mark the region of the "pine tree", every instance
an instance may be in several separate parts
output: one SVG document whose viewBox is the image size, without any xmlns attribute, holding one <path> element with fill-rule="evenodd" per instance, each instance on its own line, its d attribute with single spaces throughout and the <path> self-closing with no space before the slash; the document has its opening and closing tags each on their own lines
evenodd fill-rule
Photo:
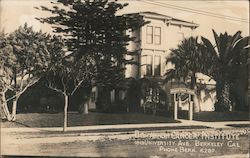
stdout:
<svg viewBox="0 0 250 158">
<path fill-rule="evenodd" d="M 98 99 L 100 104 L 105 104 L 110 102 L 110 97 L 106 97 L 109 95 L 111 89 L 118 86 L 124 79 L 124 66 L 130 62 L 124 59 L 126 54 L 135 53 L 140 50 L 133 52 L 128 52 L 126 48 L 129 42 L 135 39 L 126 34 L 127 31 L 133 31 L 139 28 L 145 24 L 143 18 L 138 14 L 134 14 L 118 15 L 117 12 L 121 10 L 129 4 L 122 4 L 115 2 L 110 2 L 107 0 L 66 0 L 59 0 L 54 4 L 53 9 L 42 6 L 39 9 L 53 13 L 54 16 L 43 18 L 37 18 L 42 22 L 51 24 L 55 28 L 54 32 L 64 34 L 68 50 L 72 52 L 77 57 L 81 57 L 89 54 L 95 61 L 95 63 L 97 74 L 95 79 L 99 89 L 100 94 L 106 94 L 104 95 L 99 95 Z"/>
</svg>

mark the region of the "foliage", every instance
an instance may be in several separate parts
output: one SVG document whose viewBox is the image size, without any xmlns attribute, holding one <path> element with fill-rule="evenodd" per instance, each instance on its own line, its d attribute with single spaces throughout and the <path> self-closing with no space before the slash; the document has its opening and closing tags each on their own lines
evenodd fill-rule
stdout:
<svg viewBox="0 0 250 158">
<path fill-rule="evenodd" d="M 13 48 L 10 44 L 10 43 L 6 36 L 2 31 L 0 34 L 0 65 L 1 71 L 0 76 L 1 74 L 0 80 L 1 90 L 6 89 L 8 85 L 8 80 L 9 82 L 11 75 L 12 77 L 12 71 L 11 71 L 13 66 L 14 66 L 16 62 L 16 58 L 13 53 Z"/>
<path fill-rule="evenodd" d="M 210 54 L 210 60 L 214 61 L 212 66 L 211 64 L 211 70 L 209 74 L 211 76 L 216 80 L 223 80 L 228 79 L 232 81 L 236 78 L 233 76 L 233 72 L 236 65 L 241 64 L 246 64 L 246 56 L 247 51 L 244 51 L 249 41 L 249 36 L 247 37 L 242 38 L 241 36 L 241 32 L 240 31 L 236 32 L 233 36 L 227 34 L 227 32 L 226 31 L 223 35 L 222 33 L 219 35 L 213 30 L 215 42 L 216 42 L 216 47 L 214 47 L 210 41 L 204 37 L 202 37 L 202 41 L 203 41 L 207 49 L 207 50 Z M 223 73 L 220 72 L 225 72 Z"/>
<path fill-rule="evenodd" d="M 213 30 L 214 37 L 216 44 L 215 48 L 212 43 L 206 38 L 202 37 L 202 40 L 205 45 L 205 50 L 209 53 L 207 61 L 210 61 L 210 71 L 208 71 L 208 75 L 212 77 L 216 82 L 217 103 L 216 104 L 217 110 L 223 111 L 228 110 L 232 106 L 232 102 L 230 98 L 230 89 L 234 83 L 237 77 L 235 72 L 239 71 L 238 66 L 242 64 L 246 64 L 246 59 L 247 53 L 246 49 L 249 41 L 249 36 L 242 38 L 240 31 L 236 32 L 233 36 L 227 34 L 227 32 L 219 35 Z"/>
<path fill-rule="evenodd" d="M 5 32 L 0 32 L 0 97 L 1 113 L 1 117 L 6 117 L 9 121 L 11 118 L 7 104 L 5 94 L 10 86 L 10 84 L 11 76 L 13 75 L 12 68 L 15 64 L 16 62 L 16 58 L 13 53 L 13 48 L 10 44 L 8 39 L 7 38 L 6 34 L 3 33 Z"/>
<path fill-rule="evenodd" d="M 48 87 L 49 87 L 59 92 L 63 93 L 67 95 L 73 95 L 76 90 L 80 87 L 85 85 L 86 86 L 92 83 L 91 82 L 91 81 L 95 74 L 95 68 L 93 65 L 94 63 L 92 59 L 88 57 L 84 57 L 79 60 L 80 59 L 76 59 L 71 55 L 67 55 L 69 56 L 64 56 L 63 58 L 58 60 L 58 62 L 51 67 L 48 71 L 46 76 Z"/>
<path fill-rule="evenodd" d="M 100 92 L 103 93 L 109 93 L 111 89 L 119 86 L 124 79 L 124 65 L 130 63 L 132 60 L 126 60 L 124 56 L 133 53 L 135 54 L 138 50 L 134 52 L 129 52 L 126 47 L 129 41 L 135 40 L 124 32 L 129 31 L 133 31 L 145 24 L 141 16 L 138 14 L 117 15 L 118 11 L 123 9 L 128 4 L 122 4 L 115 2 L 110 2 L 107 0 L 86 0 L 82 1 L 78 0 L 68 0 L 66 1 L 58 0 L 52 8 L 41 6 L 39 9 L 53 13 L 53 16 L 45 18 L 39 18 L 40 21 L 50 24 L 55 28 L 54 31 L 63 35 L 66 36 L 66 44 L 68 51 L 72 52 L 76 58 L 88 56 L 94 60 L 97 74 L 94 82 L 99 85 L 98 86 L 107 88 L 107 92 Z M 108 99 L 105 95 L 104 98 Z M 100 98 L 100 94 L 98 98 Z"/>
<path fill-rule="evenodd" d="M 1 58 L 6 58 L 2 60 L 5 61 L 3 65 L 8 71 L 3 71 L 6 72 L 4 79 L 7 89 L 13 91 L 14 95 L 6 100 L 4 97 L 6 103 L 11 100 L 13 100 L 12 113 L 12 120 L 15 120 L 16 110 L 17 103 L 20 96 L 30 87 L 36 83 L 40 80 L 40 78 L 44 76 L 47 70 L 52 64 L 50 58 L 56 49 L 57 47 L 55 43 L 56 36 L 52 37 L 46 33 L 38 32 L 34 31 L 32 27 L 28 27 L 26 23 L 24 26 L 20 26 L 18 29 L 11 33 L 6 37 L 7 45 L 5 48 L 1 49 L 1 53 L 3 52 L 4 56 L 1 55 Z"/>
<path fill-rule="evenodd" d="M 11 90 L 15 91 L 19 95 L 29 87 L 38 81 L 41 75 L 43 75 L 45 71 L 49 64 L 49 62 L 48 57 L 49 53 L 46 47 L 46 40 L 48 40 L 48 35 L 41 32 L 37 32 L 33 31 L 32 27 L 28 27 L 26 23 L 23 27 L 20 26 L 17 30 L 10 34 L 8 38 L 13 48 L 13 52 L 17 60 L 17 62 L 13 65 L 12 72 L 13 70 L 13 74 L 11 77 L 11 86 L 12 84 Z"/>
<path fill-rule="evenodd" d="M 194 98 L 194 102 L 195 102 L 194 106 L 195 111 L 199 111 L 200 106 L 199 104 L 199 100 L 201 100 L 200 89 L 202 87 L 198 87 L 197 82 L 197 76 L 196 78 L 197 73 L 201 73 L 206 74 L 208 67 L 207 62 L 205 61 L 207 56 L 207 52 L 203 50 L 205 49 L 204 48 L 203 44 L 198 42 L 198 37 L 188 37 L 190 38 L 185 38 L 175 49 L 171 49 L 171 52 L 170 57 L 167 58 L 167 63 L 171 63 L 175 66 L 166 73 L 166 77 L 165 81 L 167 81 L 173 78 L 174 78 L 180 81 L 182 80 L 184 81 L 186 86 L 190 88 L 195 90 L 196 94 Z M 189 80 L 192 82 L 185 82 Z"/>
<path fill-rule="evenodd" d="M 204 51 L 202 51 L 202 44 L 198 42 L 198 37 L 191 37 L 184 39 L 175 49 L 171 49 L 171 52 L 170 57 L 167 58 L 167 63 L 171 62 L 174 66 L 174 68 L 169 70 L 166 74 L 166 79 L 168 80 L 172 78 L 176 78 L 180 80 L 181 78 L 185 80 L 184 81 L 190 78 L 191 78 L 191 82 L 194 84 L 196 83 L 196 79 L 195 74 L 200 72 L 201 73 L 205 72 L 207 67 L 204 64 L 205 57 L 206 55 Z M 194 85 L 191 85 L 191 88 L 194 88 Z"/>
<path fill-rule="evenodd" d="M 46 83 L 47 86 L 51 89 L 64 95 L 64 122 L 63 131 L 65 131 L 67 126 L 67 114 L 69 102 L 69 96 L 72 96 L 81 86 L 85 86 L 90 85 L 95 75 L 95 68 L 94 64 L 95 64 L 94 60 L 89 56 L 86 55 L 79 58 L 78 58 L 71 53 L 72 54 L 65 54 L 67 53 L 63 50 L 64 42 L 60 39 L 54 38 L 53 42 L 51 49 L 53 49 L 54 54 L 51 54 L 51 59 L 52 63 L 48 69 L 47 70 L 45 78 L 47 82 Z"/>
</svg>

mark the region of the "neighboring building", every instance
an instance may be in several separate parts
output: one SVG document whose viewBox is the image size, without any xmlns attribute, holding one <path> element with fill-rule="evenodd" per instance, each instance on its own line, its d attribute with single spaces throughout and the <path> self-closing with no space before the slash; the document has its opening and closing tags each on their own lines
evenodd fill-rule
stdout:
<svg viewBox="0 0 250 158">
<path fill-rule="evenodd" d="M 140 28 L 142 29 L 131 32 L 127 32 L 129 35 L 135 37 L 137 42 L 130 42 L 128 49 L 129 51 L 140 50 L 139 55 L 129 56 L 125 57 L 128 59 L 131 59 L 139 63 L 138 65 L 126 65 L 125 77 L 139 79 L 144 78 L 157 81 L 161 85 L 161 89 L 166 92 L 165 94 L 168 99 L 162 102 L 171 106 L 171 98 L 173 98 L 170 94 L 170 88 L 174 87 L 175 83 L 171 83 L 163 84 L 163 77 L 167 69 L 174 67 L 170 64 L 166 64 L 166 59 L 170 54 L 170 49 L 176 48 L 179 43 L 185 38 L 196 35 L 195 32 L 196 29 L 199 25 L 195 23 L 182 20 L 178 19 L 168 16 L 152 12 L 140 12 L 139 14 L 143 16 L 144 20 L 151 22 Z M 212 94 L 213 97 L 209 100 L 205 100 L 201 102 L 199 110 L 210 111 L 214 110 L 212 106 L 215 101 L 214 98 L 215 94 Z M 95 102 L 94 98 L 97 98 L 97 94 L 96 91 L 99 90 L 95 87 L 92 91 L 92 100 L 90 100 L 90 108 L 95 108 Z M 111 92 L 111 101 L 116 101 L 115 96 L 123 96 L 119 98 L 125 98 L 124 93 L 119 92 L 118 91 L 119 95 L 115 95 L 115 90 Z M 205 99 L 205 92 L 201 92 L 201 96 Z M 146 100 L 141 99 L 141 106 Z M 196 82 L 200 83 L 201 79 Z M 203 102 L 204 106 L 201 105 Z M 182 109 L 186 109 L 185 107 Z"/>
</svg>

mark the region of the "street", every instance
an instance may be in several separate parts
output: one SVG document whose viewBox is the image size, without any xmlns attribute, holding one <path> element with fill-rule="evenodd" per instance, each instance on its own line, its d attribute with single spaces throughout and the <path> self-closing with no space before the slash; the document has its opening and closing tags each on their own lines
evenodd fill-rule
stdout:
<svg viewBox="0 0 250 158">
<path fill-rule="evenodd" d="M 166 133 L 183 134 L 185 133 L 193 135 L 200 133 L 205 130 L 197 129 L 179 130 L 167 131 L 163 130 L 155 131 L 143 131 L 140 136 L 144 137 L 137 137 L 133 131 L 129 132 L 109 132 L 97 133 L 67 132 L 65 133 L 57 131 L 36 130 L 34 129 L 29 131 L 27 130 L 20 131 L 6 130 L 2 131 L 1 138 L 2 150 L 0 155 L 6 155 L 47 156 L 56 156 L 95 157 L 179 157 L 205 157 L 225 155 L 239 154 L 243 157 L 246 157 L 249 149 L 248 138 L 249 131 L 245 128 L 240 128 L 236 129 L 224 129 L 231 133 L 241 133 L 238 140 L 230 138 L 229 140 L 222 140 L 218 139 L 212 140 L 208 140 L 200 137 L 194 138 L 177 138 L 163 137 Z M 147 137 L 147 134 L 160 136 L 159 138 Z M 208 133 L 215 132 L 218 130 L 212 129 L 206 129 Z"/>
</svg>

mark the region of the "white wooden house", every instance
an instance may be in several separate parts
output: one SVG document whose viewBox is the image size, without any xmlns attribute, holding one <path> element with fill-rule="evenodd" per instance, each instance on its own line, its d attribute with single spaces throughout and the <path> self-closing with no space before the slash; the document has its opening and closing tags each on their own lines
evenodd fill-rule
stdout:
<svg viewBox="0 0 250 158">
<path fill-rule="evenodd" d="M 128 46 L 128 50 L 131 51 L 140 49 L 140 55 L 126 56 L 127 59 L 132 59 L 140 64 L 136 65 L 126 65 L 125 78 L 134 78 L 136 79 L 145 78 L 155 79 L 160 81 L 165 73 L 167 69 L 174 67 L 172 64 L 166 64 L 166 60 L 170 53 L 170 48 L 176 48 L 179 43 L 185 38 L 192 36 L 196 36 L 196 28 L 200 26 L 193 22 L 186 21 L 182 19 L 177 19 L 173 17 L 152 12 L 140 12 L 139 14 L 145 19 L 143 20 L 151 22 L 142 27 L 138 30 L 131 32 L 126 32 L 137 39 L 134 41 L 141 41 L 139 42 L 130 42 Z M 209 111 L 213 111 L 213 104 L 215 101 L 213 93 L 212 95 L 213 97 L 200 102 L 201 107 L 199 110 Z M 98 88 L 94 87 L 92 91 L 92 98 L 90 101 L 90 108 L 95 108 L 95 102 L 97 97 L 97 93 Z M 162 87 L 167 93 L 168 97 L 171 98 L 169 91 L 171 89 L 171 85 L 162 85 Z M 115 91 L 111 91 L 111 101 L 117 100 L 115 98 Z M 120 98 L 124 98 L 124 93 L 120 92 L 119 93 Z M 204 92 L 201 92 L 204 99 L 205 97 Z M 206 81 L 203 80 L 203 82 L 208 82 L 208 80 Z M 199 83 L 200 80 L 197 79 Z M 143 104 L 143 101 L 140 103 Z M 168 103 L 171 104 L 171 101 Z"/>
</svg>

